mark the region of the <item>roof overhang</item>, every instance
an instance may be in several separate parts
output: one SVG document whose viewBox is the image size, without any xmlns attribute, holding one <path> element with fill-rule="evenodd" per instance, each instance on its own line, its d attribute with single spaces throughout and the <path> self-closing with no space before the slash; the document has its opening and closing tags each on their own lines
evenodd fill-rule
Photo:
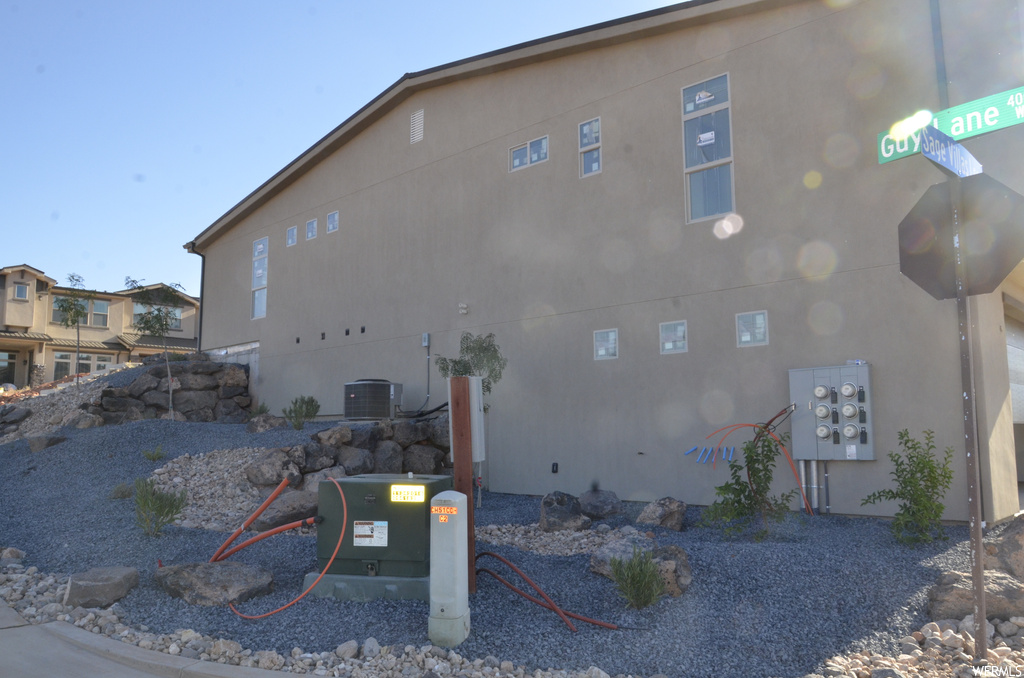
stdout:
<svg viewBox="0 0 1024 678">
<path fill-rule="evenodd" d="M 520 44 L 404 76 L 264 183 L 184 246 L 189 253 L 201 254 L 222 235 L 261 207 L 325 158 L 339 149 L 369 126 L 417 92 L 450 83 L 613 45 L 689 27 L 702 25 L 753 12 L 795 3 L 802 0 L 692 0 Z"/>
</svg>

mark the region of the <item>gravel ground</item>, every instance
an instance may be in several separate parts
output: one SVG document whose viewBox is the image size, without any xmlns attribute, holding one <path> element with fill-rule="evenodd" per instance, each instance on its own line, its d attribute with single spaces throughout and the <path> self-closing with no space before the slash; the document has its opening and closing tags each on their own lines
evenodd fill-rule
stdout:
<svg viewBox="0 0 1024 678">
<path fill-rule="evenodd" d="M 491 578 L 482 576 L 471 599 L 472 633 L 457 651 L 465 657 L 493 656 L 528 668 L 584 670 L 594 665 L 613 675 L 688 677 L 772 676 L 797 677 L 817 671 L 833 655 L 868 650 L 896 657 L 900 638 L 926 624 L 927 591 L 942 570 L 969 571 L 967 527 L 951 526 L 947 542 L 909 550 L 895 543 L 884 521 L 833 516 L 809 518 L 795 513 L 764 541 L 724 540 L 719 532 L 693 525 L 683 532 L 655 529 L 660 544 L 678 544 L 689 553 L 694 582 L 682 598 L 666 598 L 643 611 L 628 611 L 610 581 L 588 571 L 588 556 L 546 556 L 478 542 L 478 551 L 492 550 L 514 561 L 564 609 L 624 627 L 613 631 L 582 623 L 573 635 L 554 614 L 522 599 Z M 344 641 L 374 637 L 383 645 L 427 645 L 428 604 L 415 601 L 342 602 L 308 597 L 284 612 L 260 621 L 242 620 L 227 609 L 191 606 L 155 588 L 152 576 L 159 559 L 164 565 L 207 560 L 226 537 L 225 533 L 170 527 L 161 538 L 146 537 L 134 524 L 134 502 L 107 498 L 113 486 L 145 476 L 164 463 L 147 461 L 140 452 L 160 444 L 168 457 L 241 447 L 271 447 L 301 443 L 326 424 L 307 424 L 305 431 L 282 429 L 250 435 L 242 425 L 142 421 L 119 426 L 63 431 L 68 441 L 33 455 L 24 440 L 0 445 L 0 546 L 14 546 L 28 553 L 24 563 L 55 574 L 68 574 L 99 566 L 128 565 L 139 569 L 141 584 L 119 603 L 126 622 L 162 634 L 185 628 L 237 641 L 248 648 L 289 654 L 295 646 L 308 652 L 332 650 Z M 275 592 L 239 606 L 246 614 L 258 614 L 286 604 L 300 593 L 304 575 L 316 569 L 315 538 L 280 534 L 232 557 L 274 572 Z M 477 524 L 534 524 L 539 516 L 540 498 L 484 493 Z M 627 504 L 626 514 L 608 522 L 615 528 L 635 517 L 643 506 Z M 489 558 L 486 566 L 515 579 L 498 561 Z"/>
</svg>

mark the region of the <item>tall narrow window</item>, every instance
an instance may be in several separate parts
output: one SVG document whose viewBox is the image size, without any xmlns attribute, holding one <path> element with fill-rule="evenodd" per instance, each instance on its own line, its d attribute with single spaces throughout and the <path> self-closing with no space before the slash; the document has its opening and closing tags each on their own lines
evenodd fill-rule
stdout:
<svg viewBox="0 0 1024 678">
<path fill-rule="evenodd" d="M 710 80 L 687 87 L 682 90 L 686 198 L 688 203 L 688 221 L 694 221 L 733 212 L 733 189 L 732 168 L 733 154 L 731 144 L 730 101 L 727 75 L 722 75 Z"/>
<path fill-rule="evenodd" d="M 424 109 L 416 110 L 411 116 L 410 123 L 410 143 L 414 144 L 420 141 L 424 138 Z"/>
<path fill-rule="evenodd" d="M 618 332 L 617 328 L 594 331 L 594 360 L 602 360 L 617 359 L 618 355 Z"/>
<path fill-rule="evenodd" d="M 104 300 L 92 300 L 92 314 L 91 325 L 97 327 L 107 327 L 109 314 L 109 302 Z"/>
<path fill-rule="evenodd" d="M 317 219 L 313 219 L 306 222 L 306 240 L 311 240 L 317 238 Z"/>
<path fill-rule="evenodd" d="M 286 246 L 289 247 L 293 246 L 297 244 L 297 226 L 290 226 L 286 231 Z"/>
<path fill-rule="evenodd" d="M 266 317 L 267 305 L 267 285 L 268 273 L 267 268 L 269 239 L 265 237 L 254 241 L 253 246 L 252 273 L 251 315 L 253 319 Z"/>
<path fill-rule="evenodd" d="M 326 231 L 329 233 L 334 232 L 338 230 L 339 218 L 339 211 L 335 211 L 327 214 L 327 224 Z"/>
<path fill-rule="evenodd" d="M 600 172 L 602 168 L 601 155 L 601 141 L 600 118 L 579 124 L 579 145 L 580 167 L 580 178 Z"/>
</svg>

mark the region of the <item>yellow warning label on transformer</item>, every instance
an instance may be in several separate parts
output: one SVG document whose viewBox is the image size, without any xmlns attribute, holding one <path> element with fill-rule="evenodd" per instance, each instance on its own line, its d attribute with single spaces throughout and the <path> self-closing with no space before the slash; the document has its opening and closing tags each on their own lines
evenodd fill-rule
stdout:
<svg viewBox="0 0 1024 678">
<path fill-rule="evenodd" d="M 391 485 L 391 502 L 408 502 L 423 503 L 425 500 L 425 486 L 421 485 Z"/>
</svg>

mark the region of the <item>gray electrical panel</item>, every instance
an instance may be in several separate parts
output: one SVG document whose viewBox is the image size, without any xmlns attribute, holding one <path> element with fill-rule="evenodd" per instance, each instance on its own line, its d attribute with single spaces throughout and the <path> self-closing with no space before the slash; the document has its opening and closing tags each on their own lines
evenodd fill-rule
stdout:
<svg viewBox="0 0 1024 678">
<path fill-rule="evenodd" d="M 828 367 L 789 369 L 790 397 L 796 407 L 792 417 L 792 431 L 791 452 L 793 460 L 874 460 L 872 421 L 872 398 L 869 365 L 863 361 L 852 361 L 846 365 Z"/>
</svg>

